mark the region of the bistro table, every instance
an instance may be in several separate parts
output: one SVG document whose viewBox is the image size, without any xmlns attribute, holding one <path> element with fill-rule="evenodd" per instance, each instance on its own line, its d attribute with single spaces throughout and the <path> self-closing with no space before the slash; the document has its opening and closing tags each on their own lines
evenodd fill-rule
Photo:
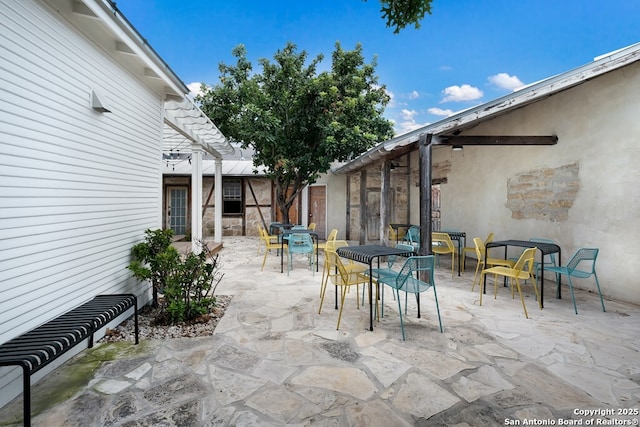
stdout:
<svg viewBox="0 0 640 427">
<path fill-rule="evenodd" d="M 284 245 L 284 241 L 289 238 L 286 236 L 293 234 L 310 234 L 315 241 L 314 248 L 315 246 L 316 264 L 316 272 L 318 272 L 318 243 L 318 234 L 314 230 L 304 229 L 283 229 L 280 236 L 281 237 L 280 241 L 281 245 L 280 251 L 281 263 L 281 273 L 283 273 L 283 261 Z"/>
<path fill-rule="evenodd" d="M 380 264 L 380 257 L 393 255 L 407 257 L 414 255 L 413 251 L 380 245 L 362 245 L 358 246 L 347 246 L 338 248 L 336 252 L 339 256 L 362 263 L 369 265 L 369 293 L 370 315 L 370 325 L 369 329 L 373 332 L 373 299 L 372 295 L 373 283 L 373 260 L 377 259 L 378 265 L 378 269 Z"/>
<path fill-rule="evenodd" d="M 405 235 L 409 228 L 413 226 L 412 224 L 391 223 L 389 224 L 396 233 L 396 244 L 399 243 L 399 238 L 401 229 L 405 229 Z"/>
<path fill-rule="evenodd" d="M 496 247 L 504 247 L 505 253 L 505 260 L 507 257 L 507 246 L 513 246 L 527 248 L 537 247 L 541 254 L 541 260 L 540 265 L 541 269 L 540 278 L 540 306 L 543 307 L 544 295 L 544 257 L 554 253 L 558 253 L 558 265 L 561 265 L 561 249 L 558 244 L 527 241 L 521 240 L 505 240 L 501 241 L 494 241 L 486 243 L 485 248 L 485 256 L 487 260 L 489 257 L 489 249 Z M 484 275 L 483 290 L 486 294 L 486 275 Z M 558 288 L 556 297 L 561 299 L 560 288 Z"/>
</svg>

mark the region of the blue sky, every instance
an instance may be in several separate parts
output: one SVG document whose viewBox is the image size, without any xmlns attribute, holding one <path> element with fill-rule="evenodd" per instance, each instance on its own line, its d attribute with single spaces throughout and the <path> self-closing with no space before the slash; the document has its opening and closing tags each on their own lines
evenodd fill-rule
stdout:
<svg viewBox="0 0 640 427">
<path fill-rule="evenodd" d="M 328 70 L 335 43 L 339 41 L 343 49 L 350 50 L 361 42 L 366 63 L 376 57 L 379 82 L 385 85 L 392 98 L 384 115 L 395 122 L 396 133 L 400 134 L 439 120 L 451 114 L 507 94 L 516 88 L 572 69 L 592 61 L 594 57 L 640 42 L 640 0 L 433 0 L 432 15 L 425 16 L 420 29 L 406 28 L 397 35 L 381 19 L 378 0 L 268 0 L 256 1 L 244 0 L 117 0 L 117 6 L 139 32 L 187 85 L 197 88 L 200 82 L 212 85 L 218 84 L 218 63 L 236 64 L 230 52 L 237 44 L 244 44 L 255 70 L 260 70 L 257 59 L 271 58 L 290 41 L 313 57 L 324 54 L 323 68 Z"/>
</svg>

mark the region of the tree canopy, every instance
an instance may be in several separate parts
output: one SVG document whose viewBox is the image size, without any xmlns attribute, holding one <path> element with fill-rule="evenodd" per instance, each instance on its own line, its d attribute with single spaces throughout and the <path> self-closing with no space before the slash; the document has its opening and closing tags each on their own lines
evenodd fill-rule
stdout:
<svg viewBox="0 0 640 427">
<path fill-rule="evenodd" d="M 267 175 L 275 183 L 277 203 L 285 221 L 289 221 L 288 212 L 296 197 L 306 185 L 314 183 L 322 173 L 328 171 L 334 161 L 345 161 L 367 150 L 377 143 L 393 136 L 392 123 L 381 115 L 390 99 L 384 86 L 379 85 L 375 71 L 376 61 L 365 64 L 360 43 L 351 51 L 346 51 L 336 42 L 330 71 L 317 73 L 318 66 L 323 59 L 321 54 L 309 61 L 305 51 L 298 52 L 296 45 L 290 43 L 275 53 L 273 62 L 267 59 L 259 59 L 262 73 L 254 73 L 251 63 L 247 60 L 245 46 L 239 45 L 232 51 L 237 60 L 234 66 L 219 64 L 220 82 L 214 86 L 203 85 L 202 92 L 196 99 L 203 110 L 230 140 L 239 142 L 242 148 L 251 147 L 254 151 L 254 166 L 264 166 Z"/>
<path fill-rule="evenodd" d="M 394 34 L 398 33 L 408 25 L 413 24 L 416 29 L 420 29 L 420 22 L 424 17 L 426 13 L 431 14 L 431 4 L 432 0 L 380 0 L 381 6 L 382 18 L 387 20 L 386 27 L 394 27 Z"/>
</svg>

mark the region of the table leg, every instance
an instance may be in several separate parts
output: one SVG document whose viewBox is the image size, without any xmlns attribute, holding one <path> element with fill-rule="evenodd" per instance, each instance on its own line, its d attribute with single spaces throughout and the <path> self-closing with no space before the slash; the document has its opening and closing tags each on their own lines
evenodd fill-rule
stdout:
<svg viewBox="0 0 640 427">
<path fill-rule="evenodd" d="M 372 261 L 370 261 L 369 266 L 370 270 L 369 279 L 369 293 L 370 313 L 370 331 L 373 331 L 373 306 L 372 289 L 373 285 L 372 284 Z"/>
</svg>

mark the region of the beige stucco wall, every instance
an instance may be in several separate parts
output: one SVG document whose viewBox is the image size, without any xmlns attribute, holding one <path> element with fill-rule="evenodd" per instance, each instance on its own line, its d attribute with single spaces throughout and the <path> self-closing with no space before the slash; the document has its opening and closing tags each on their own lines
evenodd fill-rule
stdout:
<svg viewBox="0 0 640 427">
<path fill-rule="evenodd" d="M 452 161 L 447 183 L 441 186 L 442 226 L 466 231 L 469 239 L 476 236 L 484 239 L 489 232 L 496 232 L 495 239 L 528 239 L 532 237 L 550 238 L 561 246 L 564 264 L 579 246 L 600 248 L 597 269 L 603 293 L 614 298 L 640 303 L 640 284 L 635 275 L 635 261 L 640 255 L 640 243 L 636 237 L 640 231 L 640 114 L 640 63 L 630 66 L 485 123 L 464 134 L 493 135 L 557 135 L 559 139 L 556 146 L 464 147 L 464 151 L 454 152 L 448 147 L 439 147 L 433 150 L 433 162 Z M 558 216 L 542 219 L 528 218 L 520 219 L 507 207 L 508 181 L 517 179 L 518 174 L 531 173 L 541 176 L 564 167 L 577 172 L 577 191 L 565 219 Z M 584 281 L 589 289 L 595 289 L 592 278 Z M 579 278 L 574 285 L 582 286 Z"/>
<path fill-rule="evenodd" d="M 330 172 L 321 176 L 315 184 L 326 184 L 326 211 L 327 233 L 334 228 L 338 230 L 338 239 L 345 239 L 347 214 L 346 216 L 347 183 L 347 177 L 343 174 L 337 175 Z"/>
</svg>

